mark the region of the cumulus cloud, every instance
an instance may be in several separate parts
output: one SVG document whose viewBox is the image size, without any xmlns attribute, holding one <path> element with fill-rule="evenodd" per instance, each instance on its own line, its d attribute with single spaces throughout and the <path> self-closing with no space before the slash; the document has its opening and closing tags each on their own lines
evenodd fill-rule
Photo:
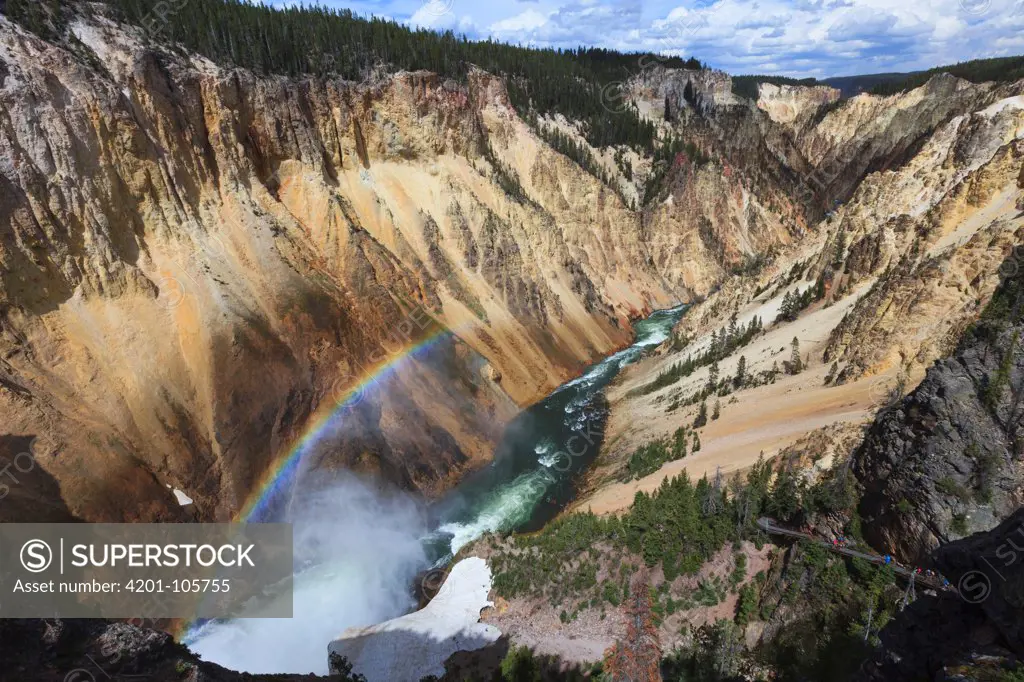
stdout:
<svg viewBox="0 0 1024 682">
<path fill-rule="evenodd" d="M 1024 53 L 1024 0 L 930 0 L 926 2 L 899 0 L 645 0 L 519 0 L 511 3 L 478 3 L 459 0 L 325 0 L 337 6 L 348 6 L 361 12 L 390 16 L 417 26 L 461 31 L 473 38 L 493 38 L 517 43 L 555 47 L 597 46 L 695 57 L 734 73 L 774 73 L 801 77 L 843 75 L 876 71 L 915 70 L 968 59 Z"/>
<path fill-rule="evenodd" d="M 418 28 L 426 28 L 438 30 L 459 28 L 461 22 L 454 12 L 454 0 L 425 0 L 408 19 L 409 24 Z M 471 17 L 465 17 L 471 24 Z"/>
<path fill-rule="evenodd" d="M 532 8 L 519 14 L 494 22 L 490 27 L 491 33 L 496 37 L 503 37 L 518 34 L 524 31 L 531 32 L 541 30 L 548 22 L 548 16 Z"/>
</svg>

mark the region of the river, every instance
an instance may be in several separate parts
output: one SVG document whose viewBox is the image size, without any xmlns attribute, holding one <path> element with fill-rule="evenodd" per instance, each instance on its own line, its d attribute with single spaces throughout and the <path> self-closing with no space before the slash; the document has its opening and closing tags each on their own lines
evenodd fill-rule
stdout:
<svg viewBox="0 0 1024 682">
<path fill-rule="evenodd" d="M 635 343 L 590 366 L 581 376 L 566 383 L 516 417 L 507 428 L 490 465 L 469 475 L 448 494 L 424 511 L 420 503 L 406 496 L 382 493 L 353 477 L 315 494 L 304 495 L 294 511 L 296 558 L 292 619 L 243 619 L 207 622 L 192 628 L 183 641 L 207 660 L 250 673 L 326 673 L 326 644 L 347 627 L 368 625 L 401 615 L 415 607 L 409 589 L 413 575 L 429 566 L 443 564 L 463 546 L 490 531 L 535 531 L 555 517 L 575 497 L 582 475 L 599 452 L 607 415 L 603 391 L 623 367 L 637 361 L 646 350 L 668 339 L 685 306 L 655 312 L 634 324 Z"/>
<path fill-rule="evenodd" d="M 521 413 L 509 424 L 490 465 L 468 476 L 436 507 L 436 530 L 426 539 L 438 561 L 443 561 L 467 543 L 487 532 L 537 530 L 557 515 L 575 496 L 581 476 L 599 452 L 607 415 L 603 391 L 623 367 L 636 361 L 645 349 L 659 345 L 669 337 L 672 328 L 684 312 L 684 306 L 655 312 L 634 324 L 635 340 L 632 345 L 592 365 L 579 377 L 564 384 L 544 399 Z"/>
</svg>

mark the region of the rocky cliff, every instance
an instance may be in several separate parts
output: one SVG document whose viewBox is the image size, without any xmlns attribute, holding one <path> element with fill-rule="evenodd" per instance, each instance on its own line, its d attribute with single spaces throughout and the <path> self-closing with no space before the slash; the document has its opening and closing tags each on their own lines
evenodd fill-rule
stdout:
<svg viewBox="0 0 1024 682">
<path fill-rule="evenodd" d="M 0 17 L 0 143 L 3 149 L 0 249 L 0 402 L 4 459 L 30 469 L 10 487 L 2 518 L 27 518 L 33 505 L 63 518 L 136 520 L 184 518 L 170 490 L 187 493 L 199 519 L 228 518 L 239 511 L 265 473 L 340 404 L 344 409 L 305 453 L 311 466 L 371 472 L 404 487 L 436 492 L 486 459 L 509 416 L 630 339 L 629 320 L 650 310 L 737 287 L 730 273 L 762 273 L 738 286 L 748 296 L 798 259 L 817 259 L 819 272 L 842 232 L 850 245 L 848 286 L 878 275 L 924 227 L 906 225 L 907 206 L 928 187 L 930 248 L 948 247 L 957 273 L 982 272 L 957 289 L 961 314 L 943 322 L 953 330 L 994 287 L 993 264 L 1009 242 L 1004 214 L 1017 195 L 1001 189 L 1020 163 L 1018 91 L 942 78 L 895 98 L 862 97 L 836 104 L 832 90 L 765 89 L 760 105 L 735 97 L 727 74 L 652 66 L 624 86 L 629 102 L 655 124 L 663 144 L 652 159 L 631 148 L 587 149 L 605 172 L 580 166 L 512 108 L 503 78 L 474 69 L 459 83 L 424 72 L 378 72 L 367 81 L 261 76 L 159 44 L 98 14 L 73 17 L 65 38 L 49 43 Z M 892 344 L 892 333 L 851 327 L 873 317 L 865 310 L 834 335 L 828 357 L 863 373 Z M 880 231 L 871 180 L 822 228 L 818 218 L 855 191 L 865 171 L 903 167 L 906 180 Z M 929 344 L 937 336 L 922 317 L 916 328 Z M 571 137 L 583 139 L 576 122 L 558 120 Z M 986 219 L 961 228 L 979 210 Z M 961 235 L 976 237 L 964 251 Z"/>
<path fill-rule="evenodd" d="M 840 100 L 840 91 L 834 88 L 823 86 L 810 87 L 761 83 L 758 87 L 757 107 L 766 113 L 775 122 L 789 125 L 798 130 L 813 123 L 814 118 L 820 119 L 830 106 L 834 105 Z"/>
<path fill-rule="evenodd" d="M 875 421 L 854 458 L 854 470 L 864 489 L 859 510 L 863 520 L 865 536 L 875 547 L 911 563 L 925 563 L 935 548 L 976 532 L 991 530 L 1024 504 L 1024 433 L 1021 421 L 1024 410 L 1024 355 L 1021 351 L 1022 321 L 1022 283 L 1015 254 L 1002 267 L 1008 276 L 980 321 L 965 334 L 955 353 L 932 366 L 918 388 L 900 402 L 884 410 Z"/>
<path fill-rule="evenodd" d="M 1001 265 L 1024 238 L 1024 189 L 1020 180 L 1024 158 L 1024 84 L 973 84 L 939 75 L 917 90 L 886 98 L 866 95 L 833 103 L 827 93 L 773 90 L 770 104 L 733 104 L 691 114 L 686 129 L 709 160 L 692 165 L 684 153 L 666 182 L 670 194 L 648 212 L 653 225 L 660 216 L 694 213 L 677 221 L 691 228 L 652 241 L 655 259 L 677 248 L 696 259 L 699 272 L 710 273 L 706 296 L 678 322 L 675 339 L 649 360 L 631 367 L 609 392 L 612 409 L 596 488 L 639 446 L 672 435 L 680 426 L 694 423 L 702 401 L 710 411 L 718 400 L 722 414 L 701 433 L 702 450 L 638 482 L 609 487 L 583 503 L 603 512 L 628 506 L 636 490 L 654 490 L 664 477 L 685 469 L 695 476 L 749 467 L 761 453 L 776 454 L 808 432 L 836 423 L 867 423 L 891 390 L 913 388 L 933 361 L 952 352 L 962 332 L 978 317 L 998 285 Z M 700 198 L 715 167 L 738 183 L 735 205 L 717 191 L 719 205 Z M 756 319 L 763 329 L 724 350 L 721 338 L 737 336 Z M 804 112 L 791 120 L 777 113 L 783 105 Z M 788 372 L 794 351 L 800 353 L 800 372 Z M 687 361 L 704 357 L 685 374 L 677 369 Z M 743 206 L 742 218 L 730 221 L 731 207 Z M 736 376 L 742 363 L 745 380 L 721 381 Z"/>
<path fill-rule="evenodd" d="M 476 69 L 458 83 L 424 72 L 377 73 L 366 82 L 254 75 L 163 45 L 96 12 L 70 18 L 66 36 L 47 42 L 0 17 L 3 178 L 0 243 L 0 399 L 4 460 L 28 468 L 11 486 L 3 518 L 33 518 L 30 508 L 49 508 L 60 518 L 139 520 L 184 518 L 170 490 L 188 494 L 200 519 L 227 518 L 238 512 L 266 472 L 341 403 L 345 412 L 305 455 L 312 467 L 339 467 L 377 474 L 404 487 L 436 492 L 488 457 L 506 419 L 596 359 L 628 342 L 630 318 L 711 291 L 732 268 L 797 239 L 811 219 L 809 198 L 789 198 L 804 162 L 784 127 L 732 96 L 727 74 L 654 68 L 627 86 L 633 103 L 657 119 L 667 97 L 683 117 L 655 122 L 688 149 L 652 161 L 629 148 L 587 149 L 610 169 L 601 180 L 556 149 L 511 107 L 503 79 Z M 611 158 L 632 158 L 636 173 Z M 562 120 L 565 128 L 580 138 L 577 124 Z"/>
<path fill-rule="evenodd" d="M 29 470 L 11 486 L 12 501 L 0 506 L 4 519 L 31 518 L 38 504 L 87 520 L 170 520 L 182 517 L 167 485 L 189 494 L 201 519 L 227 518 L 238 511 L 266 468 L 289 451 L 314 422 L 339 402 L 351 405 L 338 432 L 311 455 L 318 465 L 377 473 L 404 487 L 437 490 L 468 467 L 485 462 L 505 420 L 596 358 L 630 341 L 629 318 L 676 301 L 679 295 L 652 267 L 637 219 L 608 188 L 539 140 L 508 106 L 502 81 L 479 71 L 459 85 L 426 73 L 401 73 L 368 83 L 255 76 L 143 41 L 139 33 L 97 17 L 72 23 L 73 40 L 52 45 L 0 17 L 2 192 L 0 199 L 0 432 L 5 438 L 4 460 Z M 366 378 L 393 364 L 393 370 L 360 392 Z M 436 337 L 428 349 L 396 364 L 410 349 Z"/>
</svg>

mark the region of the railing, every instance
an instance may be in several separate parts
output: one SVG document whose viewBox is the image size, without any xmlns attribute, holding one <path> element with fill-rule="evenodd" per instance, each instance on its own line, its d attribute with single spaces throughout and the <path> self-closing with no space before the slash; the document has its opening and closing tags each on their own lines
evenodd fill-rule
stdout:
<svg viewBox="0 0 1024 682">
<path fill-rule="evenodd" d="M 824 547 L 830 551 L 847 556 L 860 558 L 876 565 L 888 565 L 896 574 L 912 579 L 916 582 L 938 590 L 949 590 L 953 589 L 951 585 L 946 585 L 940 576 L 929 576 L 923 573 L 918 573 L 914 570 L 900 565 L 893 561 L 887 564 L 883 556 L 858 551 L 848 547 L 837 546 L 826 540 L 804 533 L 776 525 L 771 519 L 762 517 L 757 520 L 758 527 L 770 534 L 781 535 L 809 541 Z"/>
</svg>

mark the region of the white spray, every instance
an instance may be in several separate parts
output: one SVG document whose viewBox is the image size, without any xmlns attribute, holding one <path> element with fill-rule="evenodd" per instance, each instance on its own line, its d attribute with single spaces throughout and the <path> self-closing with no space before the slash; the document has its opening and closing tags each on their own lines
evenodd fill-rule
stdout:
<svg viewBox="0 0 1024 682">
<path fill-rule="evenodd" d="M 335 480 L 297 496 L 290 513 L 294 529 L 296 569 L 293 619 L 244 619 L 208 623 L 184 639 L 191 649 L 205 658 L 231 669 L 253 673 L 327 673 L 326 645 L 348 627 L 370 625 L 404 614 L 414 606 L 409 590 L 416 573 L 428 563 L 421 540 L 426 532 L 425 519 L 419 506 L 409 496 L 376 490 L 351 474 L 339 474 Z"/>
</svg>

